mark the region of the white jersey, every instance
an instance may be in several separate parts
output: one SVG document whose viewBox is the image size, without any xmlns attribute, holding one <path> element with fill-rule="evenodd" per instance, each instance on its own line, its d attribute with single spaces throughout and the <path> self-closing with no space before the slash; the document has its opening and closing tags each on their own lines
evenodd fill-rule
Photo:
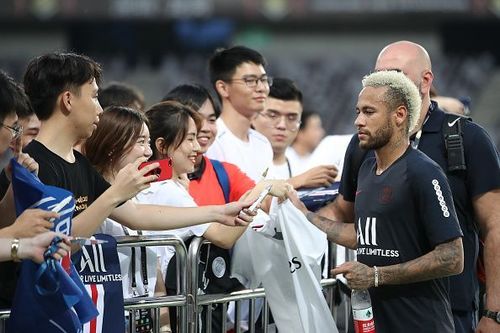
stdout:
<svg viewBox="0 0 500 333">
<path fill-rule="evenodd" d="M 331 164 L 335 165 L 338 169 L 338 174 L 337 179 L 340 179 L 342 172 L 344 162 L 344 158 L 346 150 L 353 135 L 349 134 L 347 135 L 335 135 L 325 136 L 320 143 L 311 155 L 309 162 L 309 168 L 321 165 Z"/>
<path fill-rule="evenodd" d="M 309 166 L 311 154 L 307 154 L 306 156 L 302 156 L 297 153 L 294 148 L 290 146 L 291 147 L 287 147 L 285 154 L 290 164 L 293 168 L 294 175 L 302 173 L 306 171 L 311 167 Z"/>
<path fill-rule="evenodd" d="M 214 142 L 208 150 L 206 154 L 208 158 L 214 159 L 231 163 L 236 165 L 252 179 L 256 182 L 260 181 L 263 172 L 273 164 L 273 153 L 271 145 L 266 137 L 251 128 L 248 133 L 248 142 L 242 141 L 229 130 L 220 117 L 217 121 L 218 134 Z"/>
</svg>

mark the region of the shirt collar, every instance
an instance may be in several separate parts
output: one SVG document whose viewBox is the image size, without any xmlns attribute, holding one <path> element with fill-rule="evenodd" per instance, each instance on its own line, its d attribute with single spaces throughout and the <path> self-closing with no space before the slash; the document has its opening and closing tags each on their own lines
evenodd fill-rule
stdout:
<svg viewBox="0 0 500 333">
<path fill-rule="evenodd" d="M 188 179 L 191 180 L 196 180 L 200 179 L 206 167 L 205 155 L 204 157 L 203 155 L 199 168 L 193 172 L 188 174 Z"/>
<path fill-rule="evenodd" d="M 442 124 L 444 117 L 444 112 L 440 109 L 435 101 L 431 101 L 431 105 L 429 107 L 429 117 L 427 121 L 424 125 L 423 128 L 423 132 L 438 132 L 441 130 Z"/>
</svg>

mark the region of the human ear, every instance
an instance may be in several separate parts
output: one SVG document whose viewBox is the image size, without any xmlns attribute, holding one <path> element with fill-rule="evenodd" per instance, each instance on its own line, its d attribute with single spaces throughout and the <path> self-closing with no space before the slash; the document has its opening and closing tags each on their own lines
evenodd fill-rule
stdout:
<svg viewBox="0 0 500 333">
<path fill-rule="evenodd" d="M 406 107 L 402 105 L 400 105 L 396 110 L 394 113 L 396 120 L 396 124 L 400 127 L 409 121 L 409 116 L 408 111 Z"/>
<path fill-rule="evenodd" d="M 433 73 L 429 70 L 425 70 L 422 75 L 421 88 L 422 91 L 420 93 L 422 94 L 426 94 L 431 91 L 430 90 L 432 85 L 433 79 Z"/>
<path fill-rule="evenodd" d="M 229 95 L 226 82 L 225 82 L 221 80 L 217 80 L 215 84 L 215 88 L 218 94 L 223 98 L 228 98 Z"/>
<path fill-rule="evenodd" d="M 60 105 L 62 110 L 72 111 L 71 110 L 72 108 L 73 96 L 72 94 L 68 89 L 60 94 Z"/>
<path fill-rule="evenodd" d="M 155 149 L 160 159 L 169 157 L 168 156 L 168 151 L 166 147 L 165 148 L 166 144 L 165 139 L 162 137 L 160 137 L 156 139 L 154 145 L 155 145 Z"/>
</svg>

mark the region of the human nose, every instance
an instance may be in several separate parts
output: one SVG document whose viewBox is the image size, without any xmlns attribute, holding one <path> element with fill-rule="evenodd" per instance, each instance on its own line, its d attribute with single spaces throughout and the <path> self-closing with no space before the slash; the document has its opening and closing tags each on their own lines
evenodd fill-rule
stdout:
<svg viewBox="0 0 500 333">
<path fill-rule="evenodd" d="M 359 128 L 363 126 L 364 126 L 364 121 L 363 121 L 361 113 L 358 113 L 355 119 L 354 123 L 357 128 Z"/>
<path fill-rule="evenodd" d="M 266 80 L 264 79 L 256 79 L 256 90 L 261 91 L 265 90 L 269 90 L 269 86 Z"/>
<path fill-rule="evenodd" d="M 99 102 L 97 102 L 97 110 L 98 108 L 97 112 L 99 116 L 103 113 L 103 109 Z"/>
<path fill-rule="evenodd" d="M 198 141 L 196 140 L 194 140 L 193 143 L 193 151 L 195 152 L 199 152 L 201 149 L 201 147 Z"/>
<path fill-rule="evenodd" d="M 279 115 L 277 118 L 277 123 L 275 125 L 276 128 L 282 129 L 286 129 L 287 127 L 287 120 L 285 115 Z"/>
<path fill-rule="evenodd" d="M 152 155 L 153 153 L 151 148 L 149 144 L 145 146 L 144 153 L 144 157 L 148 158 L 149 159 Z"/>
<path fill-rule="evenodd" d="M 200 129 L 200 132 L 209 132 L 210 130 L 210 128 L 209 123 L 207 119 L 203 119 L 202 125 Z"/>
</svg>

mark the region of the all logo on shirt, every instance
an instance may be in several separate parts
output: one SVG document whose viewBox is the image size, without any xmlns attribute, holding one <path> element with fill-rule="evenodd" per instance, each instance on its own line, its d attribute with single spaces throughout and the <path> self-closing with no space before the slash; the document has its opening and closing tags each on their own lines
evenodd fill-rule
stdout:
<svg viewBox="0 0 500 333">
<path fill-rule="evenodd" d="M 357 250 L 357 255 L 381 256 L 382 257 L 399 257 L 399 251 L 395 249 L 387 249 L 379 248 L 377 237 L 377 217 L 367 217 L 364 226 L 360 217 L 357 222 L 357 241 L 358 245 Z"/>
</svg>

